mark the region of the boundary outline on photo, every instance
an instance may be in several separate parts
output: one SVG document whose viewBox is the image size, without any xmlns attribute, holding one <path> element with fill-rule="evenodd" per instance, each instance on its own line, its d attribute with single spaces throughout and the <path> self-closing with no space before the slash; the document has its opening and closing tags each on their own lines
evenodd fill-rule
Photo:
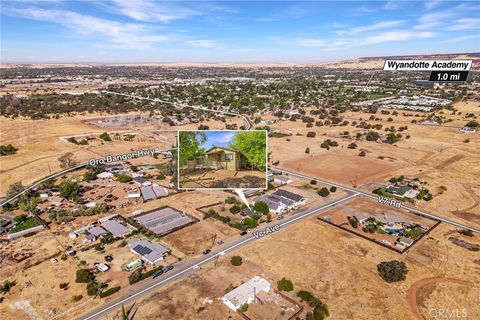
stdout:
<svg viewBox="0 0 480 320">
<path fill-rule="evenodd" d="M 268 143 L 268 130 L 203 130 L 193 129 L 191 130 L 178 130 L 177 137 L 177 190 L 187 191 L 192 190 L 214 190 L 233 191 L 237 189 L 244 190 L 255 190 L 262 191 L 268 190 L 268 152 L 269 148 Z M 206 188 L 198 187 L 186 188 L 180 186 L 180 142 L 179 140 L 180 132 L 210 132 L 244 132 L 263 131 L 265 134 L 266 145 L 265 164 L 265 187 L 261 188 L 210 188 L 204 187 Z"/>
</svg>

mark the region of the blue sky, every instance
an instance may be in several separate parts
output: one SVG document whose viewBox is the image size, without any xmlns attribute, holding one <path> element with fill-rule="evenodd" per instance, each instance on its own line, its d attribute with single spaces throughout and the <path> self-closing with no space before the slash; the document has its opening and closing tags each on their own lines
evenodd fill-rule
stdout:
<svg viewBox="0 0 480 320">
<path fill-rule="evenodd" d="M 441 53 L 480 52 L 480 3 L 476 1 L 338 1 L 334 2 L 322 1 L 224 1 L 218 2 L 184 1 L 165 2 L 148 0 L 77 1 L 47 0 L 28 1 L 24 0 L 2 0 L 1 13 L 1 63 L 66 63 L 70 62 L 97 63 L 214 62 L 318 62 L 369 56 Z"/>
<path fill-rule="evenodd" d="M 232 140 L 235 135 L 236 131 L 205 131 L 206 137 L 207 135 L 207 141 L 202 145 L 206 148 L 204 149 L 207 150 L 214 146 L 228 147 L 228 146 Z"/>
</svg>

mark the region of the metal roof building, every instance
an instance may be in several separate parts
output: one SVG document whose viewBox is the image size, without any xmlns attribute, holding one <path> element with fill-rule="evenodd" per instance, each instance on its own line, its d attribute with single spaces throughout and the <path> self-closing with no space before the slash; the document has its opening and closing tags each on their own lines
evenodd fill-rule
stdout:
<svg viewBox="0 0 480 320">
<path fill-rule="evenodd" d="M 101 223 L 101 227 L 102 227 L 109 232 L 115 237 L 122 237 L 127 235 L 131 233 L 131 229 L 121 224 L 115 220 L 109 220 Z"/>
<path fill-rule="evenodd" d="M 162 245 L 158 243 L 154 243 L 146 240 L 134 239 L 127 241 L 131 251 L 136 254 L 140 255 L 143 260 L 151 264 L 154 264 L 159 261 L 164 259 L 169 253 L 170 255 L 171 250 Z"/>
</svg>

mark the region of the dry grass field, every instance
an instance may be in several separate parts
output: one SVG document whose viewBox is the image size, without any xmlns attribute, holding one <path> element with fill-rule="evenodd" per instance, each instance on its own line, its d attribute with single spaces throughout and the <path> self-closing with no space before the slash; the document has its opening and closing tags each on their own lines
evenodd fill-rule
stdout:
<svg viewBox="0 0 480 320">
<path fill-rule="evenodd" d="M 421 319 L 430 319 L 434 308 L 465 308 L 470 316 L 466 319 L 476 319 L 480 311 L 477 300 L 480 293 L 479 279 L 478 254 L 451 244 L 447 239 L 452 234 L 459 235 L 450 226 L 440 225 L 427 237 L 423 239 L 406 255 L 401 255 L 328 225 L 313 217 L 264 238 L 234 253 L 243 257 L 245 263 L 238 268 L 229 264 L 232 253 L 220 259 L 216 268 L 211 264 L 204 266 L 185 279 L 177 282 L 137 302 L 139 316 L 143 319 L 155 319 L 159 317 L 169 319 L 242 319 L 216 299 L 223 295 L 223 291 L 230 283 L 237 285 L 255 275 L 263 275 L 275 286 L 277 281 L 283 277 L 292 280 L 295 291 L 303 289 L 311 292 L 328 305 L 332 319 Z M 377 274 L 376 264 L 393 259 L 404 261 L 409 269 L 406 281 L 387 285 Z M 206 297 L 213 300 L 212 304 L 202 304 Z M 476 236 L 471 242 L 480 242 Z"/>
<path fill-rule="evenodd" d="M 131 128 L 121 128 L 107 129 L 88 124 L 86 120 L 108 115 L 102 114 L 95 114 L 86 116 L 63 117 L 59 119 L 42 120 L 8 119 L 0 116 L 0 145 L 11 144 L 18 148 L 17 154 L 2 157 L 0 164 L 0 196 L 4 195 L 12 183 L 19 181 L 26 185 L 47 176 L 50 172 L 54 173 L 61 170 L 58 158 L 68 152 L 73 152 L 78 162 L 85 162 L 92 158 L 99 158 L 109 155 L 116 155 L 130 152 L 134 150 L 150 148 L 161 149 L 167 149 L 176 144 L 176 139 L 172 132 L 177 130 L 196 129 L 199 124 L 188 124 L 179 126 L 159 128 L 168 132 L 156 134 L 152 132 L 158 129 L 150 126 Z M 97 139 L 88 145 L 77 145 L 60 141 L 60 137 L 93 133 L 99 134 L 106 131 L 131 130 L 140 131 L 139 139 L 132 141 L 114 141 L 102 143 Z M 224 129 L 226 124 L 216 120 L 208 120 L 203 123 L 211 128 Z M 243 120 L 235 118 L 227 118 L 226 123 L 242 125 Z"/>
</svg>

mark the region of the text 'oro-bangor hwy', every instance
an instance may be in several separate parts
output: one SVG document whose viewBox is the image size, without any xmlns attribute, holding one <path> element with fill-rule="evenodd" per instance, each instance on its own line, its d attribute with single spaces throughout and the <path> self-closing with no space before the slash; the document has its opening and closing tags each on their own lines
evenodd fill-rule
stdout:
<svg viewBox="0 0 480 320">
<path fill-rule="evenodd" d="M 108 163 L 122 161 L 126 161 L 130 159 L 147 156 L 153 156 L 155 153 L 155 149 L 145 149 L 143 150 L 138 150 L 133 152 L 120 155 L 110 155 L 100 159 L 90 159 L 88 162 L 89 165 L 94 166 L 103 165 Z"/>
</svg>

